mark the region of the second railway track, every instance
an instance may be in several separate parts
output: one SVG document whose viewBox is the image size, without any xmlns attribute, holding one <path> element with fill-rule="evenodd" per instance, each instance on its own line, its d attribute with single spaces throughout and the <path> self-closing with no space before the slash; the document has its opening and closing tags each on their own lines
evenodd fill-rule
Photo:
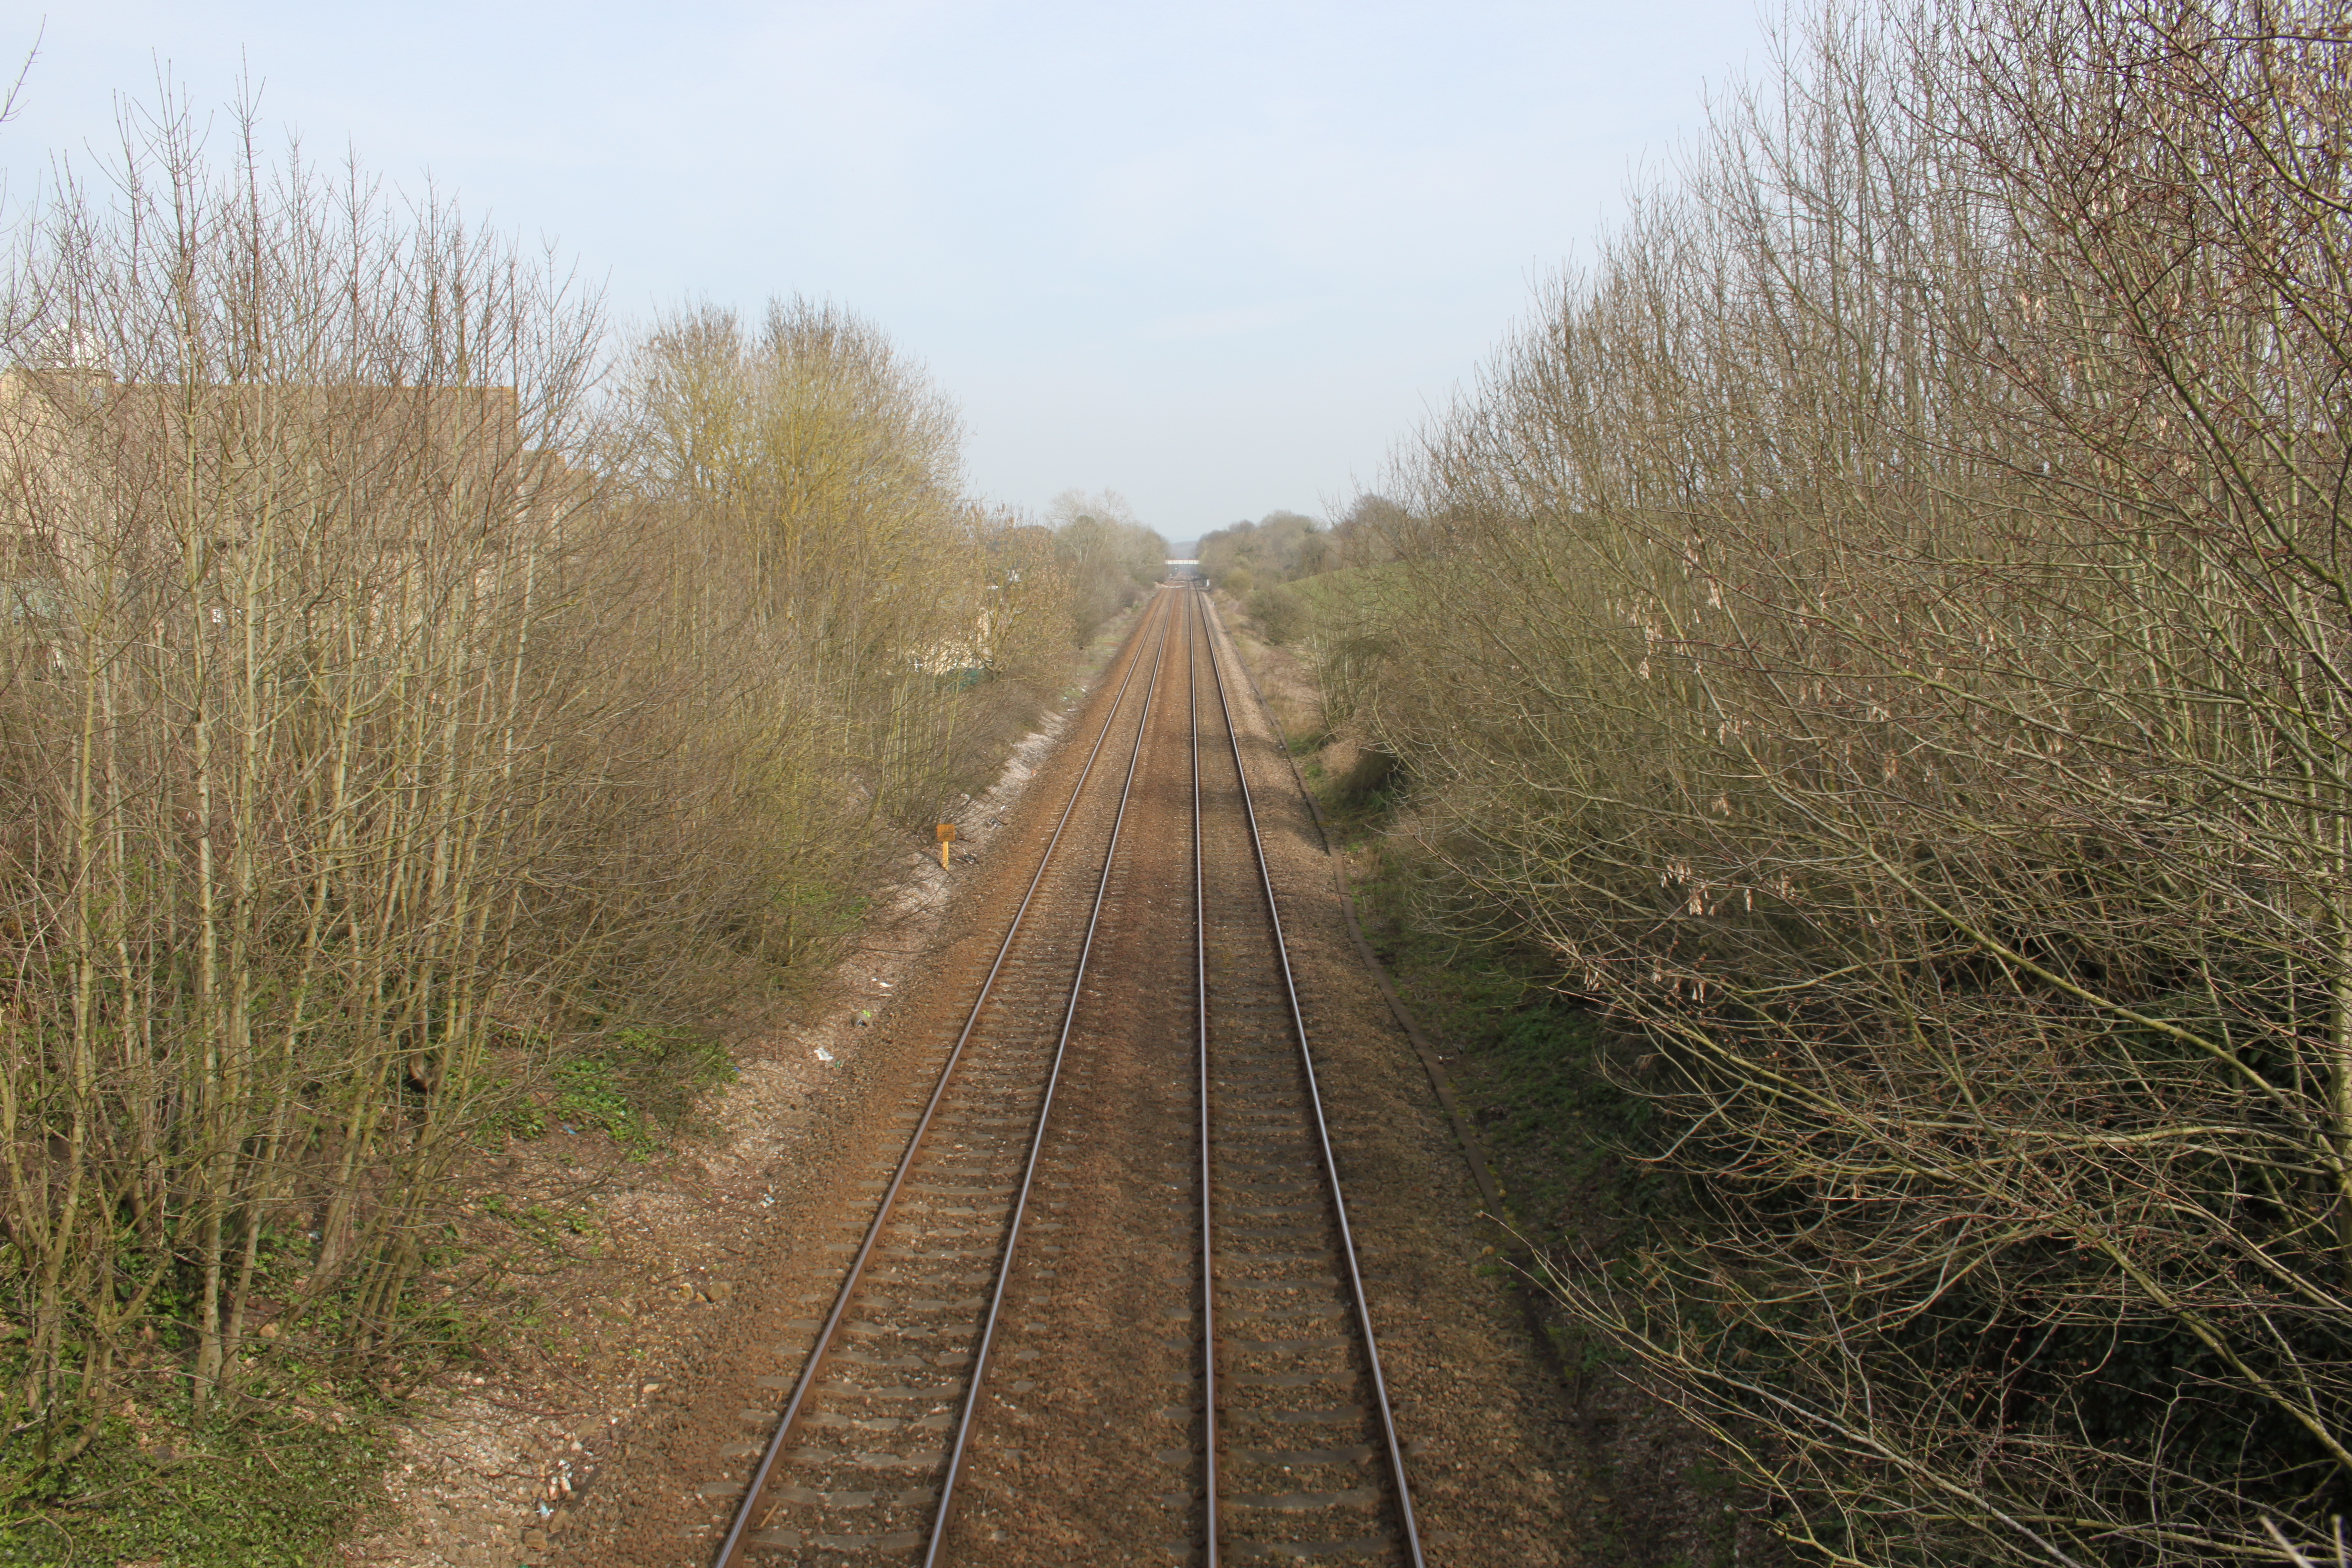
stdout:
<svg viewBox="0 0 2352 1568">
<path fill-rule="evenodd" d="M 767 1442 L 739 1444 L 702 1495 L 729 1506 L 711 1561 L 1031 1563 L 1323 1561 L 1421 1563 L 1407 1473 L 1314 1081 L 1314 1051 L 1291 977 L 1211 618 L 1202 595 L 1163 588 L 1129 642 L 1091 749 L 857 1252 L 824 1311 L 793 1323 L 776 1352 L 793 1370 L 756 1380 L 778 1396 Z"/>
</svg>

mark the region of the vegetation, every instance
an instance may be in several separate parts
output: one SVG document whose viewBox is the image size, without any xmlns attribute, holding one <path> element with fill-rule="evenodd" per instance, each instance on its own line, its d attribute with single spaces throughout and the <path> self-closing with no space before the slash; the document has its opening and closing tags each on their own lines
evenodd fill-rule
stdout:
<svg viewBox="0 0 2352 1568">
<path fill-rule="evenodd" d="M 0 1538 L 0 1565 L 155 1562 L 259 1568 L 303 1568 L 320 1560 L 351 1529 L 353 1511 L 381 1499 L 381 1473 L 389 1453 L 375 1423 L 341 1425 L 285 1419 L 264 1412 L 190 1430 L 170 1412 L 146 1412 L 134 1405 L 110 1422 L 107 1436 L 43 1503 L 19 1510 Z"/>
<path fill-rule="evenodd" d="M 1318 573 L 1335 563 L 1328 534 L 1315 520 L 1287 510 L 1276 510 L 1256 522 L 1241 521 L 1204 535 L 1195 547 L 1202 573 L 1230 593 L 1239 596 L 1262 584 L 1271 584 Z"/>
<path fill-rule="evenodd" d="M 1832 12 L 1790 42 L 1772 79 L 1726 101 L 1709 139 L 1584 273 L 1557 283 L 1470 394 L 1409 451 L 1345 595 L 1307 593 L 1332 720 L 1397 761 L 1424 921 L 1549 959 L 1550 987 L 1639 1047 L 1612 1069 L 1657 1113 L 1656 1148 L 1697 1218 L 1629 1238 L 1627 1255 L 1559 1259 L 1563 1302 L 1712 1434 L 1800 1555 L 1848 1563 L 2143 1563 L 2278 1559 L 2282 1539 L 2325 1542 L 2352 1497 L 2352 774 L 2345 525 L 2352 20 L 2343 5 L 1987 1 L 1879 16 Z"/>
<path fill-rule="evenodd" d="M 1344 824 L 1388 829 L 1381 916 L 1491 1033 L 1500 1139 L 1533 1204 L 1617 1205 L 1549 1276 L 1590 1341 L 1705 1428 L 1798 1557 L 1852 1565 L 2273 1561 L 2352 1510 L 2352 595 L 2343 494 L 2352 466 L 2352 7 L 2344 0 L 1964 0 L 1820 14 L 1584 271 L 1554 283 L 1470 393 L 1410 445 L 1391 485 L 1328 526 L 1284 511 L 1204 538 L 1203 569 L 1317 673 Z M 853 931 L 877 877 L 1060 683 L 1069 654 L 1157 578 L 1167 547 L 1114 495 L 1061 497 L 1043 521 L 987 514 L 962 489 L 955 410 L 874 326 L 830 305 L 673 311 L 610 354 L 598 301 L 441 205 L 395 213 L 363 178 L 202 160 L 186 116 L 163 113 L 94 195 L 75 185 L 16 236 L 0 309 L 0 1562 L 167 1549 L 239 1562 L 311 1551 L 370 1460 L 368 1414 L 479 1330 L 465 1280 L 424 1301 L 417 1282 L 460 1250 L 463 1170 L 488 1145 L 591 1127 L 642 1154 L 727 1062 L 697 1023 L 794 984 Z M 512 1226 L 545 1239 L 593 1223 L 530 1206 Z M 1564 1126 L 1612 1150 L 1547 1158 Z"/>
<path fill-rule="evenodd" d="M 1163 537 L 1137 521 L 1124 499 L 1113 491 L 1092 495 L 1069 490 L 1056 497 L 1048 510 L 1054 526 L 1053 546 L 1066 581 L 1072 643 L 1084 644 L 1112 616 L 1133 604 L 1165 574 L 1170 548 Z"/>
<path fill-rule="evenodd" d="M 1395 526 L 1408 515 L 1397 502 L 1376 493 L 1361 497 L 1329 527 L 1297 512 L 1276 510 L 1255 522 L 1243 521 L 1203 536 L 1196 547 L 1202 570 L 1216 584 L 1237 597 L 1263 588 L 1383 561 Z"/>
<path fill-rule="evenodd" d="M 642 1152 L 727 1063 L 695 1024 L 792 986 L 854 930 L 868 889 L 1060 685 L 1072 644 L 1114 607 L 1155 538 L 1128 518 L 1074 517 L 1058 534 L 983 513 L 962 493 L 955 411 L 877 330 L 837 308 L 780 301 L 754 324 L 711 308 L 661 318 L 610 361 L 598 300 L 444 205 L 394 209 L 362 174 L 336 184 L 246 145 L 227 170 L 206 165 L 187 113 L 163 112 L 97 187 L 71 185 L 16 237 L 0 310 L 0 1553 L 108 1554 L 97 1496 L 208 1511 L 220 1561 L 263 1562 L 261 1504 L 215 1505 L 266 1462 L 299 1513 L 306 1474 L 349 1512 L 337 1426 L 478 1338 L 470 1274 L 418 1300 L 420 1276 L 457 1255 L 467 1163 L 506 1138 L 594 1126 Z"/>
</svg>

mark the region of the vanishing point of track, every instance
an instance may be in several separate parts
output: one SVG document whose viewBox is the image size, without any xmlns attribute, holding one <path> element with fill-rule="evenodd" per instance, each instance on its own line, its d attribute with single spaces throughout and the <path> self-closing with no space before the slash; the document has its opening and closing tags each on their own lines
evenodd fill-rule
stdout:
<svg viewBox="0 0 2352 1568">
<path fill-rule="evenodd" d="M 1392 1415 L 1221 658 L 1206 595 L 1180 585 L 1160 590 L 1122 653 L 1082 767 L 825 1315 L 786 1326 L 798 1370 L 757 1381 L 782 1394 L 766 1443 L 733 1446 L 735 1469 L 700 1489 L 730 1510 L 714 1562 L 941 1563 L 1422 1561 L 1402 1442 Z"/>
</svg>

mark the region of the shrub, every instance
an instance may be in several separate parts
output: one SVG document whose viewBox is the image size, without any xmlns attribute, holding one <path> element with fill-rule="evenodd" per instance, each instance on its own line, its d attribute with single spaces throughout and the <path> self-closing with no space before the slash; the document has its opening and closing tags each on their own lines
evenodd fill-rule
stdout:
<svg viewBox="0 0 2352 1568">
<path fill-rule="evenodd" d="M 1306 600 L 1286 585 L 1277 584 L 1250 591 L 1244 606 L 1268 643 L 1279 646 L 1294 640 L 1305 631 L 1311 618 Z"/>
</svg>

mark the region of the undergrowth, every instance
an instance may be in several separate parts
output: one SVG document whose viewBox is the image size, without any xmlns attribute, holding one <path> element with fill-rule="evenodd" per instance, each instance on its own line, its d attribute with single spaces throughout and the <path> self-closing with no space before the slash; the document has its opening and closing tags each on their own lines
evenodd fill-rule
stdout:
<svg viewBox="0 0 2352 1568">
<path fill-rule="evenodd" d="M 324 1562 L 360 1516 L 383 1506 L 387 1441 L 378 1419 L 364 1416 L 341 1424 L 276 1415 L 249 1415 L 189 1430 L 164 1413 L 159 1420 L 129 1403 L 67 1474 L 58 1491 L 0 1520 L 0 1565 L 124 1564 L 135 1568 L 305 1568 Z"/>
<path fill-rule="evenodd" d="M 488 1124 L 493 1136 L 532 1141 L 556 1131 L 573 1136 L 590 1130 L 600 1130 L 625 1147 L 634 1160 L 645 1160 L 663 1146 L 665 1136 L 682 1128 L 704 1089 L 732 1079 L 735 1069 L 724 1046 L 709 1037 L 684 1030 L 631 1026 L 556 1058 L 545 1067 L 543 1086 L 537 1093 L 522 1093 Z"/>
<path fill-rule="evenodd" d="M 1686 1214 L 1689 1198 L 1675 1177 L 1645 1161 L 1656 1133 L 1654 1105 L 1616 1080 L 1607 1067 L 1612 1048 L 1622 1045 L 1601 1020 L 1550 987 L 1551 974 L 1538 956 L 1434 932 L 1415 919 L 1411 863 L 1394 844 L 1374 841 L 1357 852 L 1357 862 L 1370 868 L 1353 888 L 1368 936 L 1412 1009 L 1460 1055 L 1448 1066 L 1465 1111 L 1477 1129 L 1505 1199 L 1504 1221 L 1538 1250 L 1611 1258 L 1625 1250 L 1639 1228 Z"/>
<path fill-rule="evenodd" d="M 352 1338 L 352 1291 L 337 1289 L 265 1322 L 245 1343 L 240 1391 L 233 1408 L 196 1419 L 184 1368 L 194 1347 L 184 1297 L 194 1281 L 168 1271 L 152 1301 L 155 1320 L 128 1349 L 116 1398 L 90 1447 L 67 1462 L 52 1462 L 33 1444 L 16 1443 L 0 1456 L 0 1564 L 126 1564 L 132 1568 L 287 1568 L 321 1563 L 383 1497 L 384 1427 L 420 1384 L 448 1367 L 478 1357 L 505 1326 L 533 1326 L 527 1275 L 597 1241 L 593 1214 L 490 1195 L 478 1220 L 507 1240 L 483 1252 L 480 1233 L 462 1239 L 453 1217 L 417 1233 L 425 1289 L 406 1292 L 369 1327 L 375 1353 L 353 1359 L 331 1351 Z M 639 1161 L 652 1156 L 685 1124 L 703 1089 L 733 1074 L 725 1047 L 705 1034 L 620 1026 L 562 1051 L 539 1041 L 543 1057 L 514 1084 L 510 1101 L 484 1129 L 494 1142 L 603 1131 Z M 297 1300 L 319 1251 L 317 1232 L 272 1227 L 257 1245 L 252 1290 L 266 1317 Z M 22 1337 L 0 1320 L 0 1379 L 23 1375 L 7 1350 Z"/>
</svg>

